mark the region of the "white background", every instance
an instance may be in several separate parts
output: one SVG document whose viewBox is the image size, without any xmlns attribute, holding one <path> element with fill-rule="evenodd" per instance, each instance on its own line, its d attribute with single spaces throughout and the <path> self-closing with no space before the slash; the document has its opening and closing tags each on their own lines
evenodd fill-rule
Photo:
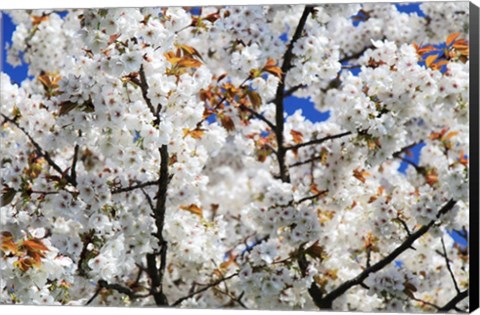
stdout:
<svg viewBox="0 0 480 315">
<path fill-rule="evenodd" d="M 174 0 L 174 2 L 168 1 L 166 3 L 156 0 L 86 0 L 77 1 L 67 0 L 62 1 L 44 0 L 1 0 L 0 9 L 21 9 L 44 8 L 75 8 L 98 7 L 127 7 L 150 6 L 166 6 L 170 5 L 181 6 L 222 5 L 288 4 L 323 3 L 382 2 L 387 2 L 387 1 L 361 0 L 339 0 L 326 1 L 318 0 L 244 0 L 239 1 L 227 0 Z M 89 315 L 108 315 L 112 314 L 119 315 L 159 315 L 238 315 L 304 315 L 309 314 L 304 312 L 266 311 L 221 310 L 190 310 L 150 308 L 134 308 L 136 309 L 122 308 L 69 307 L 23 306 L 4 306 L 0 305 L 0 314 L 17 315 L 23 314 L 36 315 L 46 314 L 53 315 L 71 315 L 84 314 L 88 312 Z M 334 315 L 348 314 L 350 313 L 332 312 L 324 313 Z M 415 0 L 406 0 L 404 1 L 388 1 L 389 2 L 414 2 Z M 478 6 L 480 6 L 480 0 L 471 1 Z M 471 270 L 477 268 L 478 273 L 478 266 L 471 266 Z M 480 315 L 480 311 L 476 310 L 475 314 Z M 375 314 L 373 313 L 363 313 L 366 314 Z M 430 0 L 425 0 L 422 3 Z"/>
</svg>

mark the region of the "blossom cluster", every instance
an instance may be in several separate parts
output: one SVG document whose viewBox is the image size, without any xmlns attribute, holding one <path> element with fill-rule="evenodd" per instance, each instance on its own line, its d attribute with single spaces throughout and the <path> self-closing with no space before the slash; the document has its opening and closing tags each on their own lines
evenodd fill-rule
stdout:
<svg viewBox="0 0 480 315">
<path fill-rule="evenodd" d="M 8 62 L 13 65 L 27 64 L 29 77 L 17 84 L 4 72 L 0 76 L 2 206 L 0 212 L 0 299 L 6 303 L 73 305 L 219 307 L 262 309 L 315 309 L 409 311 L 430 311 L 443 308 L 445 302 L 462 296 L 468 288 L 468 254 L 463 244 L 451 238 L 452 233 L 468 242 L 469 176 L 469 98 L 468 3 L 422 3 L 423 16 L 401 11 L 401 6 L 382 4 L 204 7 L 80 9 L 58 12 L 51 10 L 17 10 L 6 12 L 17 26 L 8 48 Z M 331 115 L 326 121 L 317 122 L 300 109 L 292 113 L 287 107 L 299 101 Z M 461 299 L 454 310 L 468 310 L 468 299 Z M 417 162 L 411 154 L 421 149 Z"/>
</svg>

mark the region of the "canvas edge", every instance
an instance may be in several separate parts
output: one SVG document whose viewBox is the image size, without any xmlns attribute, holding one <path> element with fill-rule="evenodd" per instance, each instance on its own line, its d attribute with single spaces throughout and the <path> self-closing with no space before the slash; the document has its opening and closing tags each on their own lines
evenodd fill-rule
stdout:
<svg viewBox="0 0 480 315">
<path fill-rule="evenodd" d="M 469 255 L 470 259 L 469 292 L 469 311 L 472 312 L 479 308 L 479 237 L 480 233 L 479 226 L 479 139 L 479 50 L 479 18 L 480 8 L 470 1 L 469 13 L 470 21 L 469 25 L 470 29 L 470 89 L 470 155 L 469 159 L 470 163 L 470 176 L 469 180 L 470 186 L 470 224 Z"/>
</svg>

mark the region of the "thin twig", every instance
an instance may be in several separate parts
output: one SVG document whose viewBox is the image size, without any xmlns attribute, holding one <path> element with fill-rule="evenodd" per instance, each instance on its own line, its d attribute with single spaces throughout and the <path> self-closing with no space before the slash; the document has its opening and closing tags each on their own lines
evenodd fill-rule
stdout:
<svg viewBox="0 0 480 315">
<path fill-rule="evenodd" d="M 275 125 L 271 122 L 263 115 L 257 112 L 253 109 L 244 105 L 241 105 L 238 107 L 242 110 L 247 111 L 253 115 L 255 117 L 266 123 L 272 130 L 275 130 Z"/>
<path fill-rule="evenodd" d="M 150 186 L 158 185 L 159 181 L 157 180 L 155 181 L 149 181 L 141 183 L 134 185 L 112 189 L 111 193 L 114 194 L 115 194 L 132 191 L 136 189 L 141 189 Z"/>
<path fill-rule="evenodd" d="M 274 102 L 276 107 L 275 120 L 275 133 L 277 144 L 277 158 L 279 169 L 279 177 L 284 182 L 289 182 L 290 180 L 287 167 L 285 163 L 285 158 L 287 150 L 284 146 L 284 94 L 286 78 L 288 71 L 292 68 L 293 50 L 295 44 L 299 39 L 301 37 L 309 15 L 313 12 L 313 6 L 306 5 L 304 9 L 304 10 L 291 40 L 288 45 L 283 57 L 283 62 L 281 68 L 281 72 L 282 74 L 276 92 Z"/>
<path fill-rule="evenodd" d="M 449 261 L 448 256 L 444 241 L 442 236 L 441 240 L 442 246 L 442 247 L 446 264 L 447 268 L 449 272 L 457 292 L 458 293 L 462 292 L 460 290 L 457 282 L 450 264 L 450 259 Z"/>
<path fill-rule="evenodd" d="M 439 310 L 439 312 L 447 312 L 451 310 L 451 309 L 455 309 L 456 305 L 468 296 L 469 294 L 468 290 L 466 290 L 464 291 L 459 293 L 442 307 Z"/>
<path fill-rule="evenodd" d="M 438 212 L 435 219 L 430 221 L 428 224 L 422 226 L 415 232 L 405 239 L 405 241 L 389 254 L 381 260 L 374 264 L 369 268 L 366 269 L 354 278 L 346 281 L 324 296 L 320 295 L 311 295 L 316 305 L 321 309 L 331 309 L 333 301 L 342 295 L 351 288 L 362 283 L 370 274 L 381 270 L 396 259 L 400 255 L 412 246 L 414 242 L 428 232 L 430 229 L 437 221 L 440 217 L 452 209 L 457 202 L 451 198 Z"/>
<path fill-rule="evenodd" d="M 76 186 L 76 184 L 73 180 L 70 175 L 66 174 L 65 173 L 53 160 L 48 152 L 42 149 L 41 147 L 24 128 L 19 125 L 16 121 L 1 113 L 1 114 L 5 121 L 7 121 L 13 124 L 29 139 L 30 143 L 34 146 L 36 150 L 38 155 L 42 156 L 52 168 L 56 171 L 69 182 L 72 186 Z"/>
<path fill-rule="evenodd" d="M 74 184 L 75 184 L 74 187 L 77 184 L 76 179 L 76 166 L 78 159 L 79 150 L 79 146 L 77 143 L 74 148 L 74 153 L 71 168 L 70 172 L 71 171 L 70 175 Z"/>
<path fill-rule="evenodd" d="M 184 301 L 211 288 L 218 285 L 219 284 L 232 278 L 238 276 L 238 273 L 234 273 L 229 276 L 225 277 L 214 282 L 208 285 L 203 288 L 191 293 L 186 296 L 181 298 L 174 302 L 171 306 L 176 306 L 180 304 Z"/>
<path fill-rule="evenodd" d="M 294 203 L 299 204 L 309 200 L 313 200 L 323 196 L 327 194 L 328 192 L 328 190 L 323 190 L 325 191 L 320 191 L 320 192 L 311 196 L 308 196 L 301 199 Z"/>
<path fill-rule="evenodd" d="M 320 144 L 326 141 L 344 137 L 352 134 L 352 132 L 348 131 L 349 132 L 345 132 L 338 134 L 334 135 L 330 135 L 319 139 L 314 139 L 307 142 L 301 143 L 295 145 L 289 146 L 284 149 L 289 150 L 294 150 L 303 147 L 316 144 Z"/>
<path fill-rule="evenodd" d="M 145 298 L 149 296 L 149 294 L 143 295 L 136 294 L 136 293 L 129 288 L 125 286 L 118 284 L 109 284 L 107 281 L 103 280 L 99 280 L 97 283 L 97 289 L 92 297 L 87 301 L 86 305 L 88 305 L 92 303 L 94 299 L 98 296 L 102 289 L 106 288 L 104 289 L 114 290 L 122 294 L 123 294 L 127 295 L 130 299 Z"/>
</svg>

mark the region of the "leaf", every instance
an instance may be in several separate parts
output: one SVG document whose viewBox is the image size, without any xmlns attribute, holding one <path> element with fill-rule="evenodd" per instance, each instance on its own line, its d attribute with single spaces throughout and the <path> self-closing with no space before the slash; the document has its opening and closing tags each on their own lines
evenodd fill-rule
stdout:
<svg viewBox="0 0 480 315">
<path fill-rule="evenodd" d="M 185 57 L 179 60 L 177 64 L 179 67 L 192 68 L 197 68 L 201 66 L 202 66 L 202 64 L 201 62 L 197 60 L 192 58 Z"/>
<path fill-rule="evenodd" d="M 2 250 L 4 252 L 10 252 L 14 254 L 14 255 L 18 252 L 18 248 L 17 244 L 13 241 L 13 237 L 11 233 L 7 231 L 6 232 L 2 232 L 2 236 L 0 246 L 0 250 Z"/>
<path fill-rule="evenodd" d="M 59 115 L 62 116 L 66 115 L 67 114 L 78 106 L 78 104 L 67 101 L 68 102 L 62 102 L 64 103 L 60 104 L 61 107 L 59 111 Z"/>
<path fill-rule="evenodd" d="M 273 66 L 271 67 L 265 67 L 264 70 L 265 71 L 272 74 L 281 79 L 282 77 L 282 72 L 280 68 L 280 67 Z"/>
<path fill-rule="evenodd" d="M 26 249 L 30 252 L 37 252 L 48 251 L 48 248 L 38 239 L 29 239 L 31 240 L 26 240 L 20 245 Z"/>
<path fill-rule="evenodd" d="M 187 136 L 189 136 L 195 139 L 201 139 L 204 135 L 205 131 L 203 129 L 197 128 L 193 130 L 189 130 L 188 128 L 184 128 L 183 131 L 184 135 L 184 139 Z"/>
<path fill-rule="evenodd" d="M 175 55 L 176 54 L 172 51 L 170 51 L 164 54 L 164 55 L 168 62 L 169 61 L 172 65 L 176 65 L 182 58 Z"/>
<path fill-rule="evenodd" d="M 59 87 L 57 83 L 61 80 L 61 76 L 57 74 L 48 72 L 42 72 L 37 78 L 42 84 L 47 91 L 50 91 Z"/>
<path fill-rule="evenodd" d="M 254 109 L 258 109 L 262 103 L 262 101 L 261 97 L 258 93 L 254 91 L 248 90 L 247 93 L 250 100 Z"/>
<path fill-rule="evenodd" d="M 200 54 L 195 48 L 184 44 L 181 44 L 176 46 L 181 49 L 183 51 L 184 55 L 195 56 L 199 58 L 200 59 L 202 59 Z"/>
<path fill-rule="evenodd" d="M 436 50 L 438 49 L 436 48 L 435 47 L 430 45 L 431 46 L 425 46 L 418 49 L 417 52 L 418 54 L 422 55 L 429 52 Z"/>
<path fill-rule="evenodd" d="M 33 26 L 36 26 L 43 22 L 48 20 L 49 19 L 48 15 L 37 16 L 33 15 L 31 17 Z"/>
<path fill-rule="evenodd" d="M 437 172 L 435 168 L 430 168 L 426 170 L 424 176 L 426 181 L 428 185 L 432 186 L 438 182 L 438 176 Z"/>
<path fill-rule="evenodd" d="M 107 44 L 107 46 L 115 42 L 120 36 L 120 34 L 112 34 L 111 36 L 110 34 L 109 40 Z"/>
<path fill-rule="evenodd" d="M 227 75 L 227 73 L 224 73 L 220 75 L 217 79 L 217 83 L 224 79 Z"/>
<path fill-rule="evenodd" d="M 452 131 L 446 134 L 442 137 L 442 141 L 445 141 L 449 140 L 455 136 L 459 134 L 459 131 Z"/>
<path fill-rule="evenodd" d="M 221 115 L 220 118 L 222 126 L 228 131 L 232 131 L 235 130 L 235 125 L 231 117 L 227 115 Z"/>
<path fill-rule="evenodd" d="M 446 45 L 449 46 L 460 36 L 460 32 L 456 32 L 458 33 L 453 33 L 448 36 L 446 40 Z"/>
<path fill-rule="evenodd" d="M 414 294 L 411 292 L 413 291 L 411 291 L 406 288 L 405 288 L 403 292 L 409 297 L 413 299 L 415 298 Z"/>
<path fill-rule="evenodd" d="M 369 175 L 371 174 L 364 170 L 361 170 L 357 168 L 353 171 L 354 177 L 361 181 L 363 183 L 367 182 L 366 181 L 366 177 L 371 176 Z"/>
<path fill-rule="evenodd" d="M 319 241 L 316 241 L 315 243 L 306 250 L 306 253 L 312 257 L 315 258 L 319 259 L 321 261 L 326 258 L 326 253 L 323 247 L 324 246 L 319 245 Z"/>
<path fill-rule="evenodd" d="M 454 43 L 452 47 L 457 50 L 462 51 L 468 51 L 469 47 L 469 46 L 468 42 L 462 39 L 463 40 L 458 40 L 458 41 Z"/>
<path fill-rule="evenodd" d="M 23 258 L 18 260 L 13 263 L 13 266 L 19 269 L 24 272 L 28 271 L 31 267 L 35 266 L 39 266 L 38 265 L 33 258 L 27 257 L 28 258 Z"/>
<path fill-rule="evenodd" d="M 314 183 L 313 182 L 310 186 L 310 191 L 314 194 L 320 194 L 321 192 L 318 188 L 318 186 Z"/>
<path fill-rule="evenodd" d="M 441 60 L 437 62 L 432 65 L 432 68 L 435 68 L 437 70 L 441 69 L 441 67 L 448 64 L 448 61 L 446 60 Z"/>
<path fill-rule="evenodd" d="M 12 188 L 8 188 L 2 195 L 1 204 L 2 207 L 7 205 L 11 203 L 13 200 L 17 192 L 16 190 Z"/>
<path fill-rule="evenodd" d="M 195 204 L 191 204 L 187 206 L 180 206 L 181 209 L 187 211 L 188 211 L 201 217 L 203 216 L 203 212 L 202 209 Z"/>
<path fill-rule="evenodd" d="M 413 292 L 417 292 L 417 288 L 411 283 L 409 282 L 405 282 L 404 285 L 407 290 L 408 288 L 408 290 Z"/>
<path fill-rule="evenodd" d="M 468 155 L 467 157 L 462 149 L 459 154 L 459 163 L 465 166 L 468 166 L 469 160 Z"/>
<path fill-rule="evenodd" d="M 202 139 L 202 138 L 205 133 L 205 131 L 201 129 L 195 129 L 189 132 L 190 137 L 192 137 L 194 139 Z"/>
<path fill-rule="evenodd" d="M 425 63 L 427 67 L 430 67 L 433 62 L 440 56 L 436 55 L 431 55 L 426 58 Z"/>
<path fill-rule="evenodd" d="M 272 74 L 276 76 L 281 79 L 282 75 L 282 72 L 280 67 L 276 66 L 276 61 L 273 59 L 269 58 L 264 66 L 262 70 Z"/>
<path fill-rule="evenodd" d="M 303 134 L 300 132 L 292 129 L 290 132 L 290 133 L 292 136 L 293 140 L 295 144 L 298 144 L 303 142 Z"/>
</svg>

